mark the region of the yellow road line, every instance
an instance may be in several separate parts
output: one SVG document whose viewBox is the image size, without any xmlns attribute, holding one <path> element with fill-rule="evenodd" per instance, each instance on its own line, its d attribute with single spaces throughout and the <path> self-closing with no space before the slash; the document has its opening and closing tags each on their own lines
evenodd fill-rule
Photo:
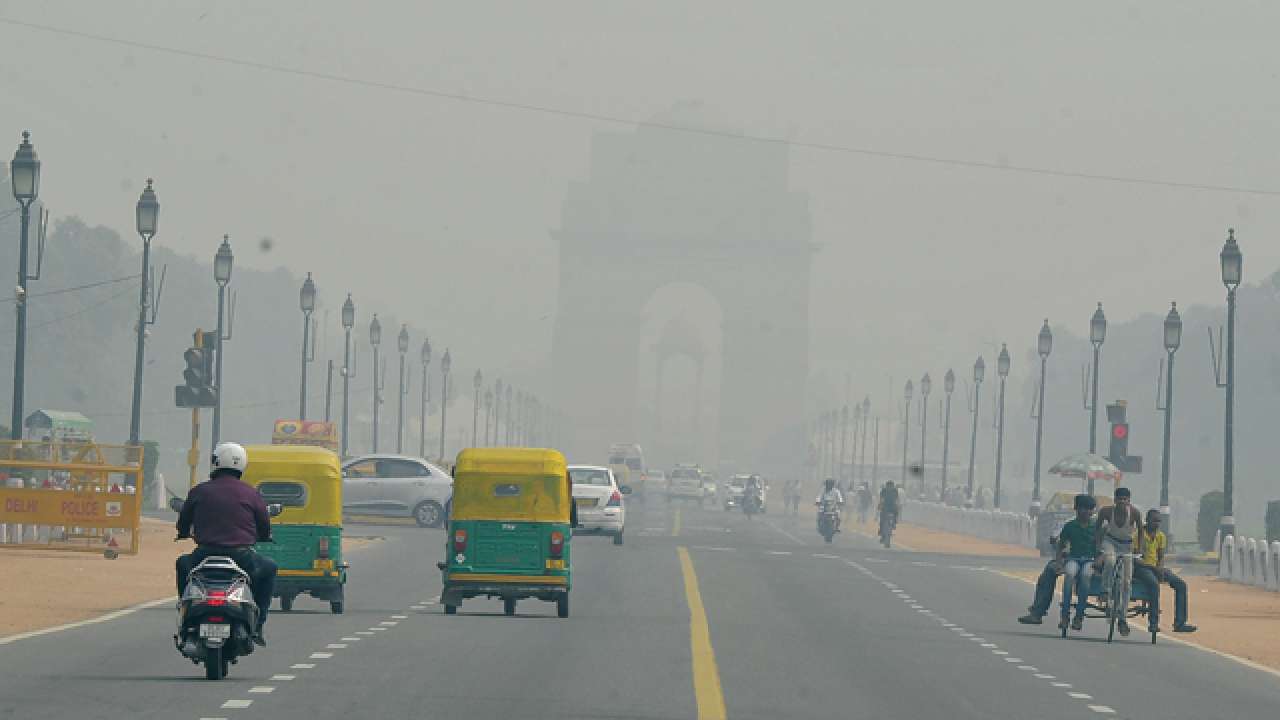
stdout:
<svg viewBox="0 0 1280 720">
<path fill-rule="evenodd" d="M 679 534 L 681 526 L 681 508 L 677 507 L 675 510 L 671 535 L 673 537 L 677 537 Z"/>
<path fill-rule="evenodd" d="M 711 642 L 708 624 L 691 558 L 685 547 L 679 545 L 678 552 L 681 564 L 690 616 L 690 634 L 693 681 L 699 720 L 725 720 L 726 712 L 720 678 Z"/>
</svg>

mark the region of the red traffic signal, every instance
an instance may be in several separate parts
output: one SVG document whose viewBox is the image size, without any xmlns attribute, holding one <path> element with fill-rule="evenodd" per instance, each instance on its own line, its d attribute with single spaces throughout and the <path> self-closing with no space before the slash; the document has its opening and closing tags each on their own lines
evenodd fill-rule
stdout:
<svg viewBox="0 0 1280 720">
<path fill-rule="evenodd" d="M 1118 440 L 1126 439 L 1128 435 L 1128 423 L 1122 423 L 1120 424 L 1115 424 L 1112 428 L 1112 437 Z"/>
</svg>

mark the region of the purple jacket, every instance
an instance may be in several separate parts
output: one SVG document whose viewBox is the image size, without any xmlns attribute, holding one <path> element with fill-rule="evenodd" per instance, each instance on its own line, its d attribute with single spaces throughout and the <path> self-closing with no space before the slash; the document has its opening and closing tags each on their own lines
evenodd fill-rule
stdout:
<svg viewBox="0 0 1280 720">
<path fill-rule="evenodd" d="M 250 486 L 234 475 L 220 474 L 190 490 L 178 518 L 177 527 L 178 535 L 185 537 L 193 534 L 197 544 L 224 547 L 240 547 L 252 545 L 256 542 L 269 540 L 271 536 L 270 518 L 264 500 L 256 488 Z"/>
</svg>

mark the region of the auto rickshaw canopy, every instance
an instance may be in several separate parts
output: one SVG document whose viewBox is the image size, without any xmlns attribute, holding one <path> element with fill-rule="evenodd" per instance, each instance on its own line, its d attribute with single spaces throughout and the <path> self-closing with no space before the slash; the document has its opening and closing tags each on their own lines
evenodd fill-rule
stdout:
<svg viewBox="0 0 1280 720">
<path fill-rule="evenodd" d="M 572 504 L 571 489 L 566 460 L 559 451 L 548 449 L 522 448 L 471 448 L 459 452 L 454 470 L 454 489 L 452 503 L 452 519 L 457 520 L 510 520 L 515 521 L 569 523 Z"/>
<path fill-rule="evenodd" d="M 266 445 L 246 446 L 247 464 L 242 480 L 250 485 L 258 488 L 267 502 L 282 504 L 283 512 L 273 521 L 283 524 L 342 525 L 342 474 L 339 458 L 332 450 L 313 446 Z"/>
</svg>

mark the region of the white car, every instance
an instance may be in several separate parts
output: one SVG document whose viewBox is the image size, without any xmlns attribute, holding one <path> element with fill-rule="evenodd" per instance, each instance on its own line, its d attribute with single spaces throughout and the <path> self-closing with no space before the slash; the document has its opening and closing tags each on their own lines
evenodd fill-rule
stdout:
<svg viewBox="0 0 1280 720">
<path fill-rule="evenodd" d="M 444 525 L 452 495 L 452 478 L 442 469 L 422 459 L 408 456 L 378 454 L 356 457 L 343 465 L 343 511 L 348 514 L 399 517 L 411 517 L 422 527 L 440 527 Z"/>
<path fill-rule="evenodd" d="M 672 470 L 668 477 L 668 486 L 665 494 L 668 503 L 673 499 L 688 500 L 696 500 L 701 507 L 705 498 L 704 483 L 704 474 L 695 466 L 685 466 L 681 465 Z"/>
<path fill-rule="evenodd" d="M 625 511 L 623 496 L 630 493 L 631 489 L 626 486 L 619 486 L 612 471 L 609 467 L 577 465 L 571 465 L 568 469 L 572 484 L 572 495 L 577 508 L 578 527 L 574 529 L 573 534 L 596 534 L 611 535 L 615 545 L 622 545 L 625 526 Z"/>
</svg>

